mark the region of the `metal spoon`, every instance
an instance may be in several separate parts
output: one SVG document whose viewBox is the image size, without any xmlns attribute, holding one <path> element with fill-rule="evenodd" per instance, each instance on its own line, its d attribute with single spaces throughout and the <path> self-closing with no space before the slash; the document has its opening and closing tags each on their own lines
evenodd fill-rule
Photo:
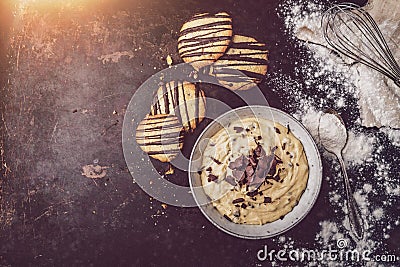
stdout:
<svg viewBox="0 0 400 267">
<path fill-rule="evenodd" d="M 320 117 L 319 121 L 318 130 L 319 137 L 322 144 L 327 151 L 336 155 L 340 164 L 343 173 L 347 202 L 347 207 L 350 224 L 350 227 L 356 238 L 360 240 L 363 238 L 364 232 L 363 222 L 359 208 L 353 196 L 345 166 L 342 153 L 345 146 L 346 146 L 348 135 L 343 120 L 335 110 L 331 109 L 327 109 Z M 324 125 L 329 126 L 329 130 L 324 131 Z M 336 129 L 332 129 L 334 126 Z"/>
</svg>

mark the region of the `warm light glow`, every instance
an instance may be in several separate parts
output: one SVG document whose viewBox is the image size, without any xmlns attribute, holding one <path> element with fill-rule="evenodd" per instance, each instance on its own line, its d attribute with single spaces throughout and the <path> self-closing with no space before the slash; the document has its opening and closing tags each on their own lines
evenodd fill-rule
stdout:
<svg viewBox="0 0 400 267">
<path fill-rule="evenodd" d="M 29 6 L 37 6 L 45 8 L 58 7 L 63 6 L 61 7 L 79 6 L 86 5 L 90 3 L 94 3 L 97 1 L 93 0 L 16 0 L 20 7 Z"/>
<path fill-rule="evenodd" d="M 62 8 L 80 8 L 89 7 L 104 1 L 94 0 L 14 0 L 19 14 L 23 14 L 27 9 L 32 8 L 38 10 L 48 10 L 46 11 L 56 10 Z"/>
</svg>

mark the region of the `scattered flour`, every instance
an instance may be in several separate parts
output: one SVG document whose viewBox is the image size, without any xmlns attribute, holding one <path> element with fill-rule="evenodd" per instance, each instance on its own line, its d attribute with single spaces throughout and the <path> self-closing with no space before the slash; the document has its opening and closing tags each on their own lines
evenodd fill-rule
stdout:
<svg viewBox="0 0 400 267">
<path fill-rule="evenodd" d="M 344 158 L 346 162 L 358 165 L 362 165 L 367 161 L 372 161 L 372 156 L 374 151 L 374 147 L 377 141 L 375 137 L 366 135 L 367 134 L 359 133 L 357 134 L 351 131 L 348 134 L 348 141 L 346 146 L 343 152 Z"/>
<path fill-rule="evenodd" d="M 315 244 L 311 245 L 311 249 L 323 250 L 331 245 L 334 250 L 338 240 L 345 240 L 349 249 L 370 250 L 372 254 L 387 252 L 387 239 L 391 239 L 391 234 L 400 224 L 400 217 L 395 207 L 399 204 L 400 188 L 398 181 L 399 150 L 394 150 L 400 146 L 400 131 L 387 127 L 376 129 L 366 129 L 365 126 L 381 126 L 393 123 L 400 114 L 396 114 L 391 110 L 381 110 L 381 105 L 387 105 L 392 100 L 385 95 L 386 82 L 381 75 L 363 67 L 355 67 L 348 61 L 331 53 L 324 47 L 325 43 L 318 33 L 321 15 L 328 7 L 314 1 L 303 1 L 285 0 L 278 9 L 285 22 L 288 35 L 292 37 L 294 44 L 304 48 L 304 58 L 296 61 L 295 78 L 278 73 L 271 76 L 275 91 L 289 100 L 285 108 L 304 124 L 315 140 L 317 144 L 321 145 L 318 129 L 319 121 L 323 110 L 330 107 L 338 111 L 344 117 L 348 132 L 348 141 L 343 153 L 355 198 L 360 209 L 364 224 L 365 234 L 363 240 L 358 240 L 352 236 L 348 219 L 346 216 L 345 193 L 339 165 L 334 157 L 320 146 L 323 160 L 328 162 L 325 180 L 329 185 L 327 198 L 329 202 L 327 209 L 331 209 L 337 219 L 320 220 L 320 229 L 315 236 Z M 310 244 L 304 244 L 287 235 L 278 237 L 275 241 L 286 249 L 303 249 L 310 248 Z M 335 262 L 318 259 L 307 263 L 308 266 L 343 266 L 343 262 Z M 346 266 L 383 266 L 376 262 L 346 263 Z M 393 32 L 393 23 L 384 20 L 381 26 L 384 31 Z M 369 115 L 366 106 L 375 110 Z M 362 71 L 364 80 L 360 81 L 360 71 Z M 377 100 L 373 100 L 376 95 L 383 95 Z M 309 91 L 315 92 L 314 96 L 310 96 Z M 372 120 L 366 120 L 366 116 L 370 116 Z M 313 44 L 310 40 L 320 44 Z"/>
<path fill-rule="evenodd" d="M 387 135 L 387 136 L 391 142 L 394 146 L 400 147 L 400 130 L 392 129 L 388 127 L 384 127 L 380 129 L 380 131 Z"/>
</svg>

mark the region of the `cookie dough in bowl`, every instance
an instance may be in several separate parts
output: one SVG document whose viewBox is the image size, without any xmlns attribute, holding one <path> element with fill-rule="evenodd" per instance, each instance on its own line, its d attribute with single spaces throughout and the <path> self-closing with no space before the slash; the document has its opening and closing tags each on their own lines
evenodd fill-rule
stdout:
<svg viewBox="0 0 400 267">
<path fill-rule="evenodd" d="M 274 221 L 286 215 L 298 202 L 305 189 L 308 179 L 308 162 L 301 143 L 288 128 L 274 121 L 255 117 L 250 117 L 241 120 L 235 121 L 211 137 L 204 151 L 202 162 L 201 180 L 206 194 L 213 200 L 212 205 L 226 218 L 236 223 L 251 224 L 263 224 Z"/>
<path fill-rule="evenodd" d="M 281 233 L 289 229 L 299 222 L 309 211 L 313 205 L 318 195 L 322 177 L 322 167 L 317 147 L 305 128 L 297 121 L 289 115 L 279 110 L 264 106 L 247 106 L 227 112 L 211 123 L 200 136 L 192 152 L 190 167 L 190 182 L 193 195 L 203 214 L 216 226 L 227 233 L 244 238 L 267 238 Z"/>
</svg>

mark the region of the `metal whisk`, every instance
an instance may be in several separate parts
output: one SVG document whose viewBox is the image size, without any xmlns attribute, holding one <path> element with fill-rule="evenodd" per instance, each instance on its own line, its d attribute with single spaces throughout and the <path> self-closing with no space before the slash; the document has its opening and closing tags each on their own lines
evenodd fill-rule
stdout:
<svg viewBox="0 0 400 267">
<path fill-rule="evenodd" d="M 394 81 L 396 85 L 400 87 L 400 68 L 393 56 L 393 55 L 378 26 L 369 13 L 356 4 L 350 3 L 343 3 L 334 6 L 327 10 L 322 17 L 322 25 L 324 37 L 328 44 L 333 50 L 367 66 L 381 73 Z"/>
</svg>

